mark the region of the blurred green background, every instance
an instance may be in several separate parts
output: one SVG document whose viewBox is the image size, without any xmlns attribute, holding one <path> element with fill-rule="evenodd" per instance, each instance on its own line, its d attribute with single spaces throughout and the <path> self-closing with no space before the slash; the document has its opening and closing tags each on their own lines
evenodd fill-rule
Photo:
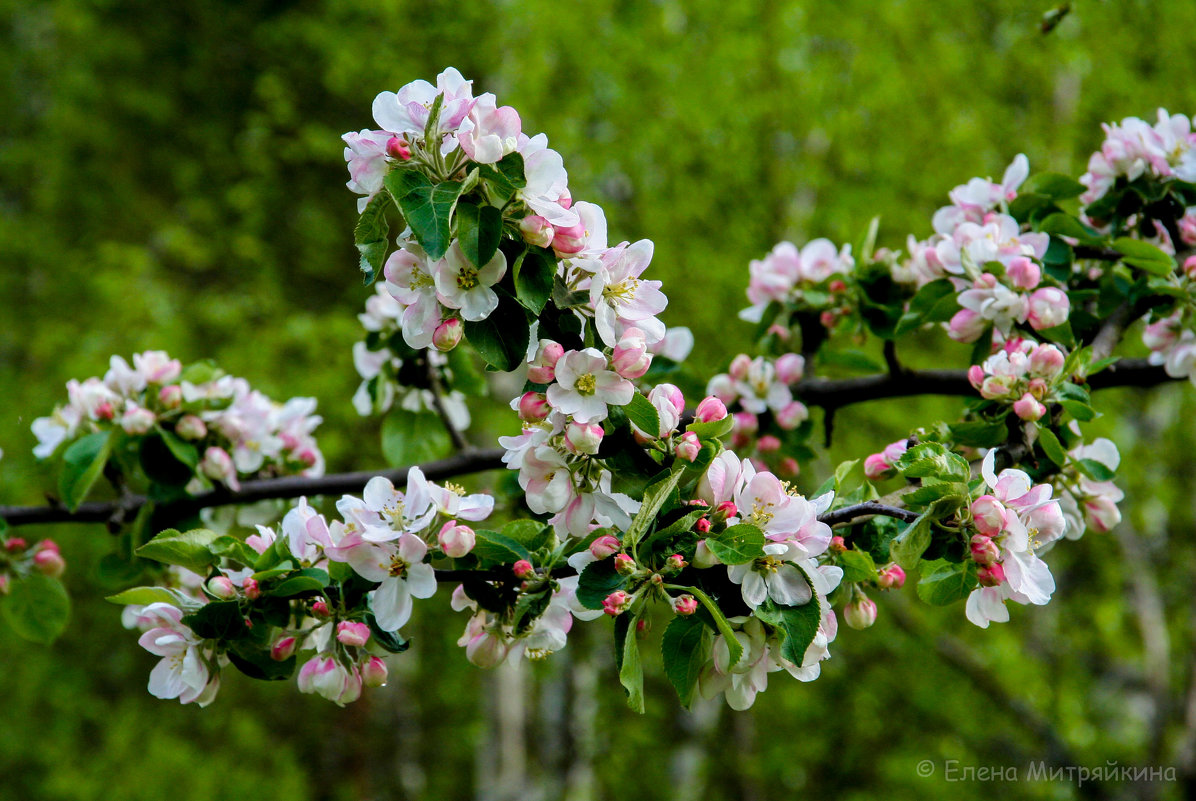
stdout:
<svg viewBox="0 0 1196 801">
<path fill-rule="evenodd" d="M 696 331 L 695 364 L 717 367 L 749 343 L 750 327 L 731 318 L 744 303 L 747 264 L 782 238 L 857 241 L 878 213 L 882 244 L 900 248 L 908 231 L 922 237 L 950 188 L 974 175 L 999 175 L 1015 153 L 1026 152 L 1033 168 L 1080 172 L 1105 120 L 1196 110 L 1196 3 L 1082 1 L 1049 37 L 1037 28 L 1051 1 L 759 2 L 476 0 L 472 2 L 0 0 L 0 503 L 38 503 L 53 477 L 32 459 L 29 423 L 64 398 L 67 379 L 104 373 L 109 356 L 162 347 L 187 361 L 209 356 L 277 398 L 314 394 L 326 421 L 319 433 L 331 471 L 381 466 L 376 421 L 358 418 L 348 402 L 357 382 L 350 356 L 364 297 L 351 238 L 355 199 L 346 189 L 339 134 L 369 126 L 372 96 L 452 65 L 520 112 L 527 132 L 544 131 L 566 160 L 573 197 L 603 204 L 613 239 L 655 240 L 654 273 L 672 300 L 665 321 Z M 974 798 L 1189 797 L 1196 751 L 1193 645 L 1193 393 L 1187 386 L 1104 396 L 1106 416 L 1091 427 L 1123 444 L 1126 524 L 1117 532 L 1065 544 L 1049 556 L 1060 588 L 1048 608 L 1015 609 L 1011 623 L 982 632 L 966 622 L 962 610 L 918 607 L 911 591 L 888 594 L 874 629 L 842 632 L 818 681 L 805 686 L 776 673 L 750 714 L 713 704 L 683 713 L 656 665 L 650 665 L 648 715 L 627 712 L 609 654 L 609 621 L 579 627 L 567 648 L 546 664 L 487 674 L 468 665 L 454 642 L 465 620 L 449 612 L 445 596 L 422 605 L 409 629 L 413 650 L 390 660 L 393 681 L 348 709 L 229 673 L 217 704 L 203 710 L 155 700 L 143 689 L 154 658 L 140 649 L 92 576 L 110 541 L 99 525 L 22 531 L 62 542 L 76 611 L 67 635 L 50 649 L 26 645 L 0 626 L 0 799 L 571 799 Z M 947 782 L 949 759 L 963 766 L 1054 764 L 1175 766 L 1181 781 L 1102 787 L 1074 782 Z M 903 400 L 841 411 L 834 456 L 863 455 L 957 407 L 956 402 Z M 967 351 L 931 337 L 913 363 L 962 363 Z M 914 768 L 928 758 L 937 768 L 928 778 Z M 474 429 L 479 444 L 504 432 Z M 813 486 L 826 461 L 806 467 Z"/>
</svg>

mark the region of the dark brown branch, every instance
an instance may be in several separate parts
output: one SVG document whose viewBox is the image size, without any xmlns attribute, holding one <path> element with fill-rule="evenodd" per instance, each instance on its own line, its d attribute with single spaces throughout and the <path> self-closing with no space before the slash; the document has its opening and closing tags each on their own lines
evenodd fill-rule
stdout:
<svg viewBox="0 0 1196 801">
<path fill-rule="evenodd" d="M 432 363 L 431 350 L 425 350 L 424 355 L 427 366 L 427 373 L 432 406 L 448 433 L 455 449 L 460 452 L 468 451 L 472 447 L 453 423 L 443 403 L 444 387 L 440 377 L 439 368 Z"/>
<path fill-rule="evenodd" d="M 181 518 L 204 508 L 247 503 L 270 499 L 283 499 L 309 496 L 360 493 L 367 482 L 375 476 L 383 476 L 398 484 L 405 482 L 409 467 L 397 469 L 343 473 L 314 478 L 286 477 L 242 482 L 240 491 L 236 492 L 221 488 L 202 493 L 194 497 L 159 506 L 161 512 Z M 106 522 L 122 514 L 130 520 L 147 500 L 144 496 L 131 495 L 121 501 L 84 503 L 74 513 L 59 505 L 27 507 L 0 507 L 0 516 L 11 526 L 34 524 L 78 522 Z M 418 466 L 429 480 L 441 480 L 455 476 L 502 468 L 502 448 L 466 452 Z"/>
<path fill-rule="evenodd" d="M 831 526 L 851 522 L 861 517 L 884 516 L 893 517 L 906 522 L 911 522 L 919 516 L 916 512 L 906 509 L 883 504 L 878 501 L 868 501 L 838 509 L 819 516 L 819 521 Z"/>
</svg>

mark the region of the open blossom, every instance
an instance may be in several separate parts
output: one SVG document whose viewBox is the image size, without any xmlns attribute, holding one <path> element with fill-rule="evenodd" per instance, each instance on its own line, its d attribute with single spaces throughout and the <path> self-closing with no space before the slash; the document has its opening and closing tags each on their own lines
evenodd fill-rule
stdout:
<svg viewBox="0 0 1196 801">
<path fill-rule="evenodd" d="M 579 351 L 570 351 L 564 354 L 555 366 L 556 382 L 547 388 L 547 401 L 557 410 L 572 417 L 579 422 L 600 422 L 606 418 L 608 405 L 623 406 L 630 402 L 634 393 L 634 385 L 609 369 L 606 357 L 593 347 Z"/>
<path fill-rule="evenodd" d="M 1120 176 L 1133 181 L 1148 173 L 1156 179 L 1175 178 L 1182 181 L 1196 181 L 1196 134 L 1192 133 L 1190 119 L 1182 114 L 1170 115 L 1164 108 L 1157 111 L 1157 123 L 1153 126 L 1137 117 L 1129 117 L 1118 123 L 1102 125 L 1107 135 L 1099 150 L 1090 157 L 1087 171 L 1079 180 L 1089 189 L 1080 198 L 1082 203 L 1090 204 L 1104 196 Z"/>
<path fill-rule="evenodd" d="M 767 689 L 767 677 L 772 667 L 762 625 L 755 617 L 734 619 L 742 624 L 742 629 L 732 633 L 742 648 L 742 653 L 738 661 L 732 664 L 730 658 L 730 649 L 722 635 L 715 638 L 711 663 L 704 668 L 699 678 L 699 691 L 704 698 L 712 698 L 721 692 L 730 708 L 740 711 L 750 708 L 758 693 Z"/>
<path fill-rule="evenodd" d="M 480 321 L 489 316 L 498 305 L 498 297 L 492 288 L 505 274 L 507 266 L 505 256 L 497 249 L 489 261 L 480 268 L 474 266 L 465 256 L 461 250 L 459 242 L 455 242 L 437 265 L 434 276 L 437 299 L 447 307 L 460 310 L 461 316 L 467 321 Z"/>
<path fill-rule="evenodd" d="M 506 155 L 515 151 L 521 126 L 520 118 L 516 110 L 509 106 L 497 107 L 494 94 L 486 93 L 477 98 L 471 110 L 462 121 L 457 135 L 462 149 L 471 160 L 484 164 L 496 163 Z"/>
<path fill-rule="evenodd" d="M 533 212 L 547 220 L 554 228 L 567 228 L 578 224 L 580 220 L 578 212 L 568 208 L 571 203 L 561 204 L 568 196 L 568 177 L 563 165 L 563 160 L 559 153 L 549 148 L 547 136 L 542 133 L 530 138 L 521 133 L 518 137 L 517 151 L 524 157 L 525 177 L 526 183 L 519 195 Z"/>
<path fill-rule="evenodd" d="M 665 327 L 655 316 L 664 310 L 668 300 L 660 290 L 661 281 L 644 280 L 639 277 L 651 262 L 654 245 L 648 240 L 641 240 L 631 245 L 613 248 L 603 255 L 599 269 L 595 272 L 590 287 L 590 301 L 595 311 L 595 322 L 599 335 L 604 343 L 612 347 L 618 344 L 620 335 L 625 328 L 635 327 L 642 331 L 647 342 L 656 342 L 664 337 Z"/>
<path fill-rule="evenodd" d="M 372 131 L 367 129 L 359 132 L 350 132 L 343 135 L 342 139 L 345 143 L 344 155 L 351 178 L 346 185 L 353 192 L 366 196 L 358 200 L 358 213 L 363 212 L 368 201 L 383 187 L 383 180 L 389 168 L 386 151 L 387 142 L 391 137 L 390 133 L 383 131 Z"/>
<path fill-rule="evenodd" d="M 434 275 L 438 274 L 440 262 L 431 262 L 419 245 L 413 242 L 404 241 L 401 246 L 388 257 L 383 269 L 387 290 L 404 308 L 402 315 L 402 329 L 405 342 L 412 348 L 426 348 L 431 344 L 433 335 L 442 318 Z"/>
<path fill-rule="evenodd" d="M 209 670 L 208 658 L 202 653 L 203 641 L 189 627 L 182 623 L 183 611 L 169 604 L 160 602 L 147 605 L 141 612 L 141 616 L 151 622 L 152 626 L 142 634 L 138 644 L 162 659 L 151 673 L 148 687 L 150 694 L 162 699 L 179 699 L 181 703 L 197 703 L 204 707 L 214 699 L 219 685 L 219 676 Z"/>
<path fill-rule="evenodd" d="M 933 219 L 934 230 L 939 234 L 950 235 L 962 222 L 982 223 L 985 215 L 1017 197 L 1017 190 L 1029 175 L 1029 165 L 1025 154 L 1018 154 L 1006 169 L 1000 184 L 981 178 L 973 178 L 965 184 L 957 186 L 949 192 L 952 205 L 938 209 Z"/>
<path fill-rule="evenodd" d="M 455 144 L 453 136 L 473 108 L 475 101 L 472 96 L 472 81 L 466 81 L 456 69 L 451 67 L 438 74 L 436 87 L 423 80 L 414 81 L 401 88 L 397 93 L 386 91 L 377 95 L 373 102 L 373 116 L 380 128 L 393 134 L 410 134 L 422 139 L 427 123 L 430 109 L 437 95 L 444 95 L 436 132 L 449 138 Z"/>
</svg>

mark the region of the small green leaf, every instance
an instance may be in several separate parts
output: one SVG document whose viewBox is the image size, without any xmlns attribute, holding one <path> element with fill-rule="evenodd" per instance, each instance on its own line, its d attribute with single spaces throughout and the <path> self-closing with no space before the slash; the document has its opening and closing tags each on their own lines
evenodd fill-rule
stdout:
<svg viewBox="0 0 1196 801">
<path fill-rule="evenodd" d="M 514 370 L 523 362 L 528 348 L 530 329 L 526 314 L 520 303 L 504 291 L 498 289 L 499 305 L 484 321 L 464 321 L 465 336 L 487 363 L 497 370 L 507 372 Z"/>
<path fill-rule="evenodd" d="M 452 443 L 444 424 L 436 414 L 428 412 L 413 412 L 397 407 L 392 409 L 383 422 L 381 434 L 382 453 L 392 467 L 400 467 L 429 461 L 447 456 L 452 450 Z"/>
<path fill-rule="evenodd" d="M 702 440 L 709 441 L 720 439 L 730 433 L 734 425 L 733 415 L 729 414 L 722 419 L 708 422 L 692 422 L 686 430 L 694 433 Z"/>
<path fill-rule="evenodd" d="M 1175 268 L 1175 261 L 1171 256 L 1158 248 L 1148 243 L 1127 237 L 1120 237 L 1113 242 L 1113 248 L 1122 254 L 1124 262 L 1138 268 L 1155 275 L 1169 275 Z"/>
<path fill-rule="evenodd" d="M 674 617 L 663 634 L 661 649 L 665 673 L 677 692 L 682 705 L 688 707 L 692 702 L 701 670 L 710 659 L 712 640 L 710 630 L 696 615 Z"/>
<path fill-rule="evenodd" d="M 1063 467 L 1067 462 L 1067 454 L 1055 433 L 1048 428 L 1040 428 L 1038 440 L 1046 456 L 1059 467 Z"/>
<path fill-rule="evenodd" d="M 1087 187 L 1070 177 L 1059 173 L 1045 172 L 1031 176 L 1019 190 L 1019 196 L 1024 193 L 1045 195 L 1055 200 L 1065 200 L 1077 197 L 1085 191 Z"/>
<path fill-rule="evenodd" d="M 357 221 L 354 230 L 354 240 L 361 257 L 360 266 L 365 284 L 371 284 L 382 269 L 388 249 L 389 224 L 386 217 L 386 212 L 391 203 L 390 195 L 385 192 L 377 192 L 369 202 Z"/>
<path fill-rule="evenodd" d="M 756 613 L 760 620 L 778 628 L 785 636 L 781 651 L 781 657 L 798 666 L 803 665 L 805 652 L 815 637 L 822 618 L 822 613 L 818 598 L 814 597 L 807 603 L 800 606 L 786 606 L 780 605 L 769 599 L 757 609 Z"/>
<path fill-rule="evenodd" d="M 917 328 L 923 324 L 948 320 L 960 308 L 957 301 L 957 293 L 952 283 L 946 279 L 941 279 L 927 283 L 921 287 L 910 302 L 909 308 L 899 320 L 895 329 L 895 334 L 900 335 Z"/>
<path fill-rule="evenodd" d="M 648 399 L 637 391 L 633 395 L 631 401 L 623 407 L 628 419 L 642 432 L 650 437 L 655 437 L 659 435 L 660 422 L 657 409 Z"/>
<path fill-rule="evenodd" d="M 282 661 L 277 661 L 272 658 L 269 650 L 258 644 L 242 641 L 231 643 L 226 653 L 231 663 L 244 674 L 257 680 L 272 681 L 288 679 L 294 672 L 297 662 L 297 657 L 293 655 Z"/>
<path fill-rule="evenodd" d="M 1076 460 L 1076 465 L 1080 472 L 1092 480 L 1100 482 L 1110 481 L 1114 478 L 1115 474 L 1113 470 L 1103 463 L 1093 459 L 1085 458 Z"/>
<path fill-rule="evenodd" d="M 844 571 L 841 582 L 845 583 L 869 581 L 876 579 L 877 571 L 874 561 L 868 552 L 857 550 L 848 550 L 838 555 L 837 563 Z"/>
<path fill-rule="evenodd" d="M 758 527 L 748 524 L 739 524 L 728 528 L 719 534 L 706 537 L 707 548 L 724 564 L 729 565 L 746 564 L 764 556 L 765 536 Z"/>
<path fill-rule="evenodd" d="M 917 594 L 925 602 L 932 605 L 941 606 L 949 605 L 965 598 L 977 584 L 976 563 L 970 559 L 957 563 L 941 560 L 925 563 L 922 572 L 922 576 L 917 586 Z"/>
<path fill-rule="evenodd" d="M 480 269 L 491 261 L 496 252 L 500 241 L 502 229 L 502 213 L 500 209 L 489 205 L 480 206 L 467 202 L 459 202 L 456 209 L 457 233 L 461 249 L 467 260 L 476 267 Z"/>
<path fill-rule="evenodd" d="M 5 618 L 16 633 L 22 638 L 36 643 L 49 644 L 59 637 L 66 628 L 70 613 L 70 599 L 61 582 L 39 573 L 34 573 L 22 578 L 15 577 L 10 581 L 8 594 L 0 605 Z"/>
<path fill-rule="evenodd" d="M 476 536 L 475 547 L 471 553 L 484 563 L 495 565 L 510 565 L 519 560 L 531 561 L 531 554 L 521 543 L 498 532 L 487 530 L 476 530 Z"/>
<path fill-rule="evenodd" d="M 990 448 L 998 446 L 1005 441 L 1008 431 L 1006 423 L 1004 419 L 992 421 L 980 420 L 951 424 L 949 428 L 952 439 L 957 446 Z"/>
<path fill-rule="evenodd" d="M 409 649 L 410 642 L 404 639 L 396 632 L 387 632 L 381 628 L 373 614 L 366 614 L 365 620 L 370 629 L 374 642 L 390 653 L 400 653 Z"/>
<path fill-rule="evenodd" d="M 318 568 L 305 568 L 284 580 L 269 590 L 269 594 L 275 597 L 290 597 L 304 593 L 318 592 L 329 585 L 330 579 L 328 572 Z"/>
<path fill-rule="evenodd" d="M 890 558 L 908 572 L 914 569 L 931 542 L 931 519 L 929 511 L 922 514 L 915 520 L 896 538 L 890 544 Z"/>
<path fill-rule="evenodd" d="M 529 551 L 535 551 L 545 546 L 553 537 L 551 528 L 541 522 L 530 520 L 514 520 L 504 525 L 500 532 L 504 536 L 522 545 Z"/>
<path fill-rule="evenodd" d="M 1071 400 L 1060 400 L 1059 405 L 1074 418 L 1079 421 L 1090 421 L 1096 417 L 1096 412 L 1092 407 L 1082 402 Z"/>
<path fill-rule="evenodd" d="M 637 713 L 644 714 L 643 671 L 639 651 L 636 630 L 640 615 L 633 616 L 627 615 L 621 616 L 616 622 L 616 642 L 621 657 L 619 661 L 619 674 L 620 682 L 627 694 L 628 706 Z"/>
<path fill-rule="evenodd" d="M 70 511 L 75 511 L 99 478 L 111 452 L 111 438 L 108 432 L 97 432 L 83 437 L 71 444 L 66 450 L 63 457 L 64 462 L 59 481 L 59 491 L 63 502 Z"/>
<path fill-rule="evenodd" d="M 191 628 L 197 636 L 205 639 L 228 640 L 245 639 L 250 633 L 250 628 L 246 625 L 246 621 L 240 610 L 239 602 L 235 600 L 208 603 L 192 614 L 183 617 L 182 622 Z"/>
<path fill-rule="evenodd" d="M 513 276 L 517 300 L 533 314 L 539 315 L 553 294 L 554 285 L 557 272 L 557 262 L 552 252 L 542 248 L 529 248 L 516 262 L 513 269 Z"/>
<path fill-rule="evenodd" d="M 1078 219 L 1071 215 L 1060 212 L 1049 215 L 1038 224 L 1038 230 L 1041 232 L 1071 237 L 1084 244 L 1093 245 L 1102 245 L 1102 239 L 1094 232 L 1085 227 Z"/>
<path fill-rule="evenodd" d="M 665 501 L 675 488 L 679 482 L 685 467 L 684 463 L 677 463 L 665 478 L 648 487 L 642 500 L 641 507 L 623 539 L 624 546 L 628 549 L 634 549 L 658 514 Z"/>
<path fill-rule="evenodd" d="M 451 217 L 463 185 L 459 182 L 446 182 L 434 184 L 419 170 L 410 168 L 389 171 L 384 180 L 384 185 L 396 202 L 415 237 L 431 260 L 441 259 L 449 248 L 451 237 Z"/>
<path fill-rule="evenodd" d="M 219 535 L 209 529 L 196 529 L 181 533 L 173 528 L 161 532 L 148 542 L 136 549 L 136 554 L 141 557 L 169 564 L 181 566 L 201 575 L 205 574 L 216 558 L 209 549 Z"/>
<path fill-rule="evenodd" d="M 723 637 L 728 647 L 729 664 L 733 665 L 737 663 L 742 656 L 743 648 L 735 636 L 734 632 L 722 611 L 714 601 L 703 591 L 696 587 L 689 587 L 689 592 L 695 596 L 712 619 L 716 628 Z"/>
<path fill-rule="evenodd" d="M 585 567 L 579 578 L 576 593 L 577 600 L 584 608 L 598 610 L 603 608 L 603 600 L 612 593 L 626 586 L 628 579 L 615 570 L 613 557 L 592 562 Z"/>
<path fill-rule="evenodd" d="M 121 605 L 148 605 L 154 603 L 167 603 L 182 608 L 184 601 L 182 595 L 176 591 L 165 587 L 157 586 L 143 586 L 129 589 L 111 596 L 107 596 L 104 600 Z"/>
</svg>

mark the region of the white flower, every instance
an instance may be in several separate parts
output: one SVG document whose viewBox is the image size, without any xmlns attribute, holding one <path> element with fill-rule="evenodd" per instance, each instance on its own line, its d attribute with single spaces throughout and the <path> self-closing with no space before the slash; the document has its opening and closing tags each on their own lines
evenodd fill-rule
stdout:
<svg viewBox="0 0 1196 801">
<path fill-rule="evenodd" d="M 562 356 L 555 367 L 556 382 L 547 388 L 547 401 L 556 409 L 580 422 L 599 422 L 607 418 L 607 404 L 622 406 L 630 402 L 634 394 L 634 386 L 615 372 L 607 369 L 608 363 L 606 357 L 599 351 L 593 348 L 587 348 L 581 351 L 569 351 Z"/>
<path fill-rule="evenodd" d="M 202 707 L 213 701 L 218 687 L 218 675 L 214 682 L 200 650 L 203 640 L 196 636 L 181 620 L 184 612 L 168 603 L 155 603 L 147 606 L 141 612 L 140 617 L 152 620 L 155 625 L 140 637 L 139 644 L 148 651 L 163 658 L 151 672 L 148 687 L 149 693 L 160 699 L 179 699 L 181 703 L 197 702 Z"/>
<path fill-rule="evenodd" d="M 469 321 L 480 321 L 489 316 L 498 305 L 498 296 L 491 287 L 501 279 L 506 271 L 506 259 L 502 252 L 496 250 L 492 258 L 480 268 L 474 267 L 461 251 L 459 242 L 454 242 L 443 260 L 438 263 L 434 276 L 437 298 L 447 307 L 460 310 L 462 318 Z"/>
<path fill-rule="evenodd" d="M 799 606 L 808 603 L 814 595 L 805 572 L 788 559 L 791 545 L 771 542 L 764 546 L 765 557 L 745 564 L 728 566 L 728 577 L 733 583 L 740 584 L 744 602 L 753 610 L 769 598 L 779 604 L 787 606 Z"/>
</svg>

